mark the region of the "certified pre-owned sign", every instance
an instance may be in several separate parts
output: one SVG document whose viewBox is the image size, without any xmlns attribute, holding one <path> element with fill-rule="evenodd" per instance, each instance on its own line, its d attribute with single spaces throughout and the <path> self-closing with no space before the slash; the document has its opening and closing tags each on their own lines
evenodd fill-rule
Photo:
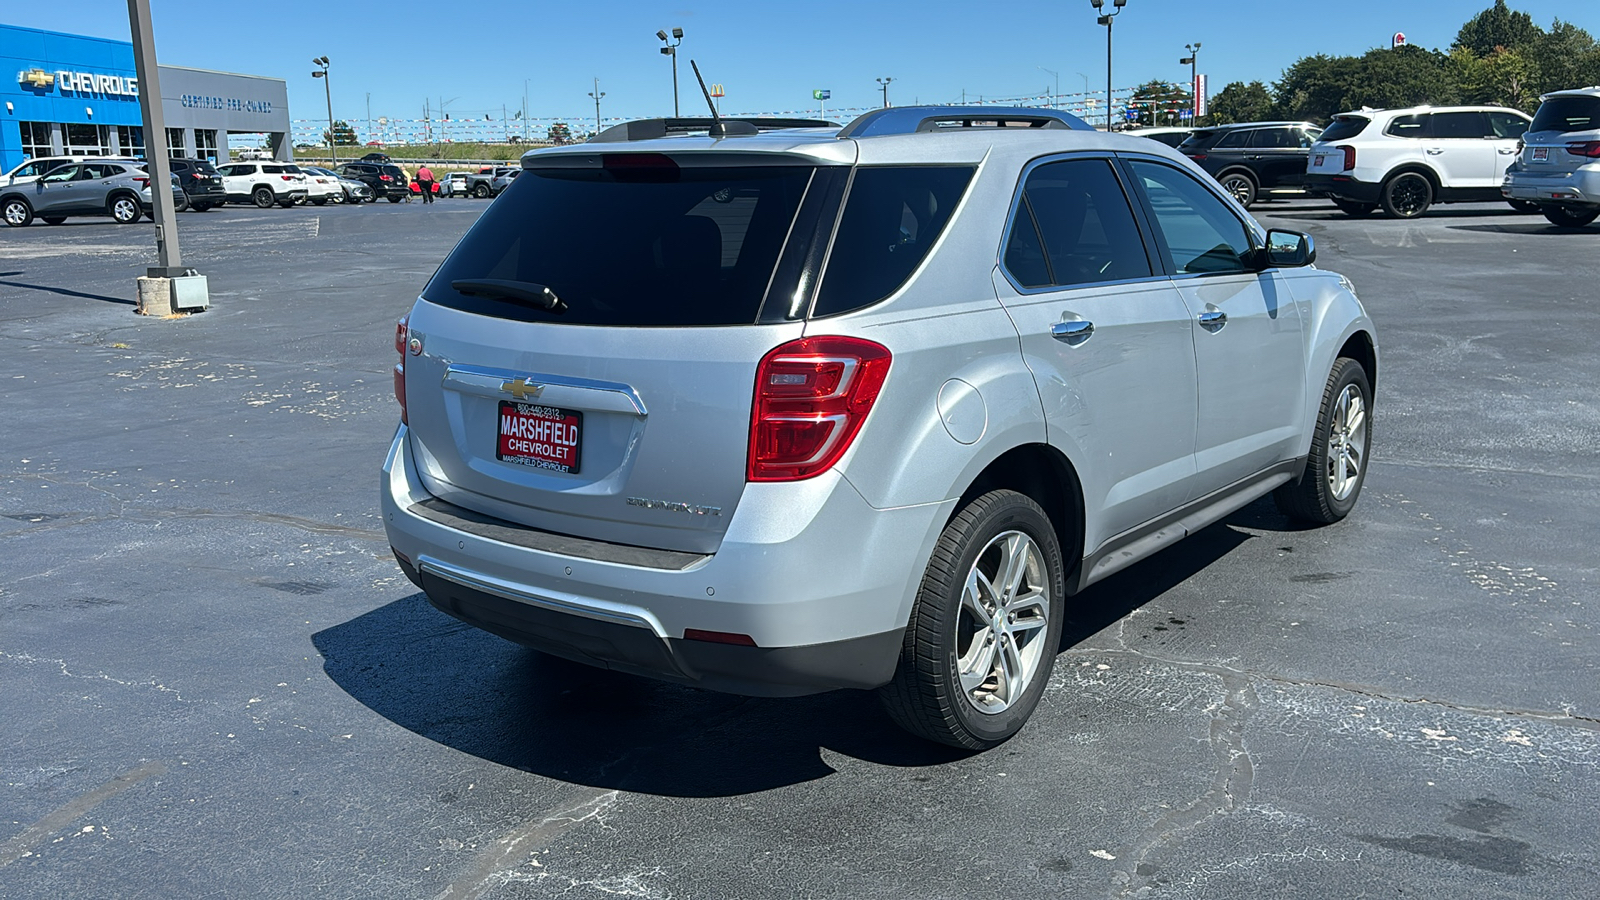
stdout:
<svg viewBox="0 0 1600 900">
<path fill-rule="evenodd" d="M 19 83 L 38 90 L 48 91 L 57 86 L 63 95 L 68 94 L 138 98 L 138 80 L 134 77 L 62 70 L 52 73 L 36 67 L 18 72 Z"/>
</svg>

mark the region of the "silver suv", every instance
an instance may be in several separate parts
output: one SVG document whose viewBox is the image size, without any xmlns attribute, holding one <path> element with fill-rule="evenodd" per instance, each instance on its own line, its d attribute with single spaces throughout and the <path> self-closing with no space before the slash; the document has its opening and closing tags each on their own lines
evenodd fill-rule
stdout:
<svg viewBox="0 0 1600 900">
<path fill-rule="evenodd" d="M 839 688 L 879 689 L 888 712 L 913 733 L 962 747 L 989 748 L 1015 734 L 1040 700 L 1074 593 L 1270 492 L 1293 518 L 1331 524 L 1352 510 L 1366 473 L 1377 362 L 1374 328 L 1344 277 L 1314 269 L 1307 236 L 1263 229 L 1190 161 L 1149 139 L 1102 134 L 1051 110 L 908 107 L 870 112 L 844 128 L 806 121 L 653 120 L 617 126 L 587 144 L 528 152 L 520 175 L 455 248 L 397 329 L 395 385 L 403 419 L 383 468 L 382 511 L 399 564 L 441 611 L 510 639 L 572 660 L 725 691 L 779 697 Z"/>
<path fill-rule="evenodd" d="M 1565 227 L 1584 227 L 1600 216 L 1600 87 L 1547 93 L 1526 134 L 1517 164 L 1507 176 L 1502 192 L 1511 202 L 1533 202 L 1551 223 Z"/>
</svg>

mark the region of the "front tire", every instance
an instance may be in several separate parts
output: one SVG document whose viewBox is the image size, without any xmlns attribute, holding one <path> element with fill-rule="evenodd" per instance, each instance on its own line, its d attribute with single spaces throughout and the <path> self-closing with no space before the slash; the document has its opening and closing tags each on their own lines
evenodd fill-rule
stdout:
<svg viewBox="0 0 1600 900">
<path fill-rule="evenodd" d="M 1419 217 L 1431 207 L 1434 197 L 1433 184 L 1426 176 L 1418 172 L 1403 172 L 1387 180 L 1382 189 L 1382 206 L 1387 215 L 1394 218 L 1407 219 Z"/>
<path fill-rule="evenodd" d="M 0 216 L 8 227 L 25 227 L 33 221 L 34 213 L 30 205 L 21 198 L 14 197 L 6 200 L 0 207 Z"/>
<path fill-rule="evenodd" d="M 965 506 L 943 530 L 925 574 L 909 620 L 894 680 L 878 691 L 887 713 L 905 730 L 929 740 L 971 750 L 990 749 L 1018 733 L 1035 709 L 1051 672 L 1062 629 L 1065 582 L 1063 557 L 1053 524 L 1038 504 L 1025 495 L 1006 489 L 986 493 Z"/>
<path fill-rule="evenodd" d="M 1573 228 L 1582 228 L 1588 225 L 1600 216 L 1600 210 L 1575 211 L 1560 207 L 1545 207 L 1540 210 L 1547 220 L 1558 227 Z"/>
<path fill-rule="evenodd" d="M 1331 524 L 1344 518 L 1355 507 L 1370 461 L 1372 392 L 1367 373 L 1355 359 L 1341 357 L 1335 362 L 1326 385 L 1311 449 L 1299 484 L 1284 484 L 1273 493 L 1279 511 L 1297 521 L 1321 525 Z"/>
</svg>

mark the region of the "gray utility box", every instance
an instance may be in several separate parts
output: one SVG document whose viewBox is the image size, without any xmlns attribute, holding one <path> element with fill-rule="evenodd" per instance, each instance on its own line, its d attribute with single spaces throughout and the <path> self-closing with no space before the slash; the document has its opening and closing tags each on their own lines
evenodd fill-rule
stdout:
<svg viewBox="0 0 1600 900">
<path fill-rule="evenodd" d="M 206 276 L 196 274 L 170 278 L 170 289 L 171 305 L 174 311 L 194 311 L 207 309 L 209 305 L 209 294 Z"/>
</svg>

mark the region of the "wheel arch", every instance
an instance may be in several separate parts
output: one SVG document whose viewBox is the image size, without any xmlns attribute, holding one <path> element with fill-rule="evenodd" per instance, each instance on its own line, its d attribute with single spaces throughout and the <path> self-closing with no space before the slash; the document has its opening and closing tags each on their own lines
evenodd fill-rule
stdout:
<svg viewBox="0 0 1600 900">
<path fill-rule="evenodd" d="M 1385 185 L 1394 178 L 1402 174 L 1413 172 L 1420 174 L 1427 178 L 1436 196 L 1441 186 L 1441 180 L 1439 174 L 1425 163 L 1413 161 L 1401 164 L 1388 171 L 1380 181 L 1380 185 Z"/>
<path fill-rule="evenodd" d="M 135 204 L 142 209 L 142 204 L 140 196 L 136 193 L 126 188 L 118 188 L 107 194 L 105 202 L 105 209 L 108 215 L 114 203 L 120 198 L 124 197 L 131 198 Z"/>
<path fill-rule="evenodd" d="M 1376 393 L 1378 377 L 1378 360 L 1375 342 L 1368 331 L 1359 330 L 1348 337 L 1339 350 L 1336 357 L 1345 357 L 1353 359 L 1361 365 L 1367 376 L 1369 387 Z"/>
<path fill-rule="evenodd" d="M 1077 470 L 1063 453 L 1048 444 L 1030 443 L 1016 446 L 998 456 L 979 472 L 964 490 L 949 515 L 950 520 L 977 497 L 994 490 L 1012 490 L 1030 497 L 1043 508 L 1054 527 L 1063 556 L 1066 581 L 1070 589 L 1083 558 L 1084 511 L 1083 492 Z"/>
<path fill-rule="evenodd" d="M 1260 183 L 1260 179 L 1253 170 L 1247 166 L 1240 164 L 1235 164 L 1227 167 L 1218 172 L 1215 178 L 1220 185 L 1221 180 L 1229 175 L 1238 174 L 1242 175 L 1249 179 L 1259 189 Z"/>
</svg>

